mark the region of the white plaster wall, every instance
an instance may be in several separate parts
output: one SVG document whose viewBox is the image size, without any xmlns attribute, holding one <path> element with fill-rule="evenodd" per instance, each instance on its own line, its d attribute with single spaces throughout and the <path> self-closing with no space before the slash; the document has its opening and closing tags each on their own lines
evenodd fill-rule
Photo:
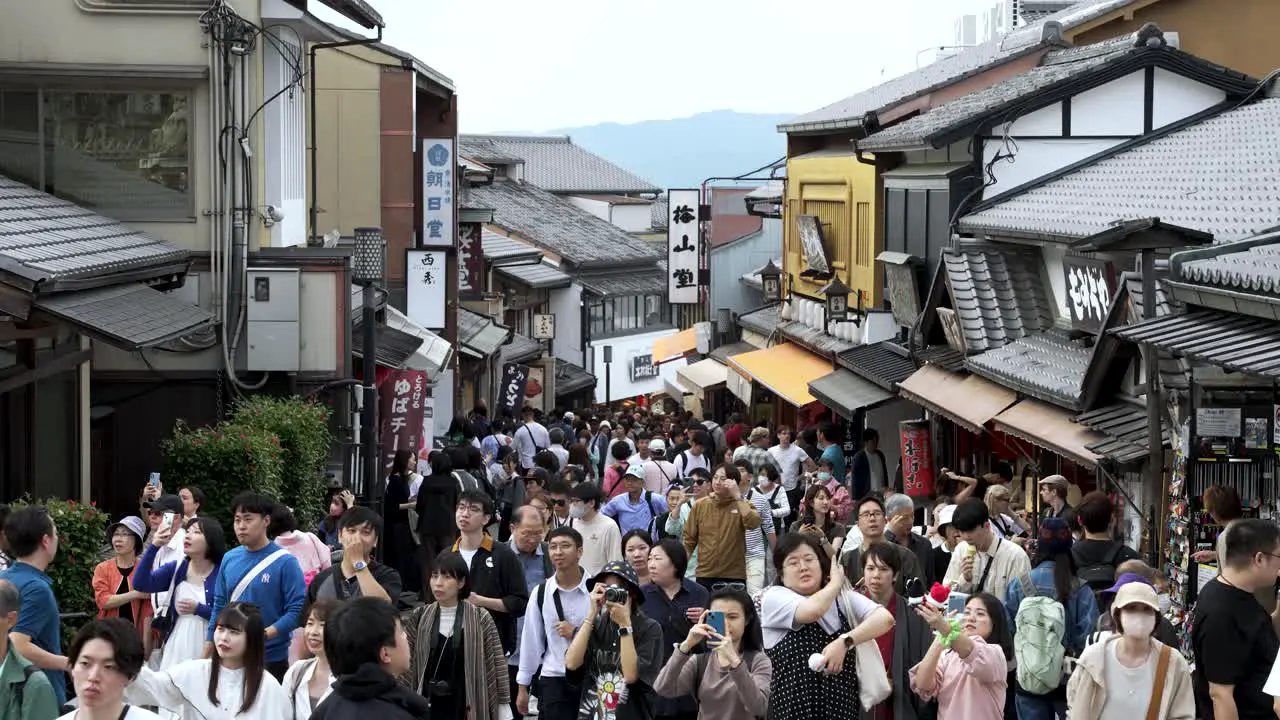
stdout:
<svg viewBox="0 0 1280 720">
<path fill-rule="evenodd" d="M 686 360 L 682 359 L 662 364 L 659 368 L 659 375 L 635 382 L 631 382 L 630 371 L 633 356 L 651 355 L 656 339 L 677 334 L 678 330 L 673 329 L 662 331 L 607 339 L 592 343 L 589 349 L 593 359 L 592 371 L 598 379 L 595 391 L 595 402 L 605 403 L 605 373 L 609 373 L 609 395 L 613 401 L 665 390 L 664 380 L 676 385 L 678 370 L 686 365 Z M 604 363 L 603 350 L 604 346 L 612 346 L 612 362 L 608 367 Z"/>
<path fill-rule="evenodd" d="M 556 318 L 556 335 L 552 344 L 553 355 L 565 361 L 581 367 L 585 367 L 581 346 L 582 338 L 582 314 L 581 309 L 582 287 L 575 283 L 566 288 L 554 289 L 549 292 L 549 310 Z"/>
<path fill-rule="evenodd" d="M 1049 136 L 1060 137 L 1062 133 L 1062 104 L 1059 102 L 1021 117 L 1010 123 L 1009 134 L 1015 136 Z"/>
<path fill-rule="evenodd" d="M 651 222 L 651 210 L 649 205 L 645 204 L 613 205 L 611 223 L 627 232 L 646 232 L 650 230 Z"/>
<path fill-rule="evenodd" d="M 1153 107 L 1153 128 L 1158 129 L 1200 112 L 1225 101 L 1226 96 L 1225 92 L 1160 68 L 1156 68 L 1154 78 Z"/>
<path fill-rule="evenodd" d="M 1065 246 L 1053 243 L 1042 246 L 1041 250 L 1050 287 L 1057 309 L 1058 317 L 1069 318 L 1070 314 L 1069 310 L 1066 284 L 1063 267 L 1063 262 L 1066 252 Z"/>
<path fill-rule="evenodd" d="M 611 206 L 605 202 L 578 196 L 568 196 L 567 200 L 573 205 L 588 212 L 597 217 L 608 222 L 612 222 L 610 215 Z"/>
<path fill-rule="evenodd" d="M 1145 75 L 1143 71 L 1138 71 L 1101 86 L 1072 97 L 1071 102 L 1071 131 L 1073 136 L 1087 136 L 1092 135 L 1107 136 L 1122 135 L 1135 136 L 1143 133 L 1144 115 Z"/>
<path fill-rule="evenodd" d="M 984 191 L 984 197 L 989 198 L 1036 179 L 1075 162 L 1082 160 L 1123 142 L 1121 139 L 1107 140 L 1058 139 L 1054 140 L 1018 140 L 1016 153 L 1011 160 L 1003 159 L 992 167 L 992 172 L 996 178 L 996 183 Z M 997 138 L 985 140 L 983 145 L 984 165 L 989 165 L 997 152 L 1005 149 L 1004 144 Z"/>
</svg>

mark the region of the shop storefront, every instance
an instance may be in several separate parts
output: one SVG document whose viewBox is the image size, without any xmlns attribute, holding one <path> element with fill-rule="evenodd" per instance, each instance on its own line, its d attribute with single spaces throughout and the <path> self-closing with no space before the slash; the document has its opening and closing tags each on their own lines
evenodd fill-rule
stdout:
<svg viewBox="0 0 1280 720">
<path fill-rule="evenodd" d="M 729 384 L 731 389 L 748 407 L 752 421 L 769 420 L 774 427 L 785 425 L 799 429 L 815 424 L 827 414 L 827 410 L 809 390 L 809 384 L 831 373 L 833 369 L 830 361 L 806 350 L 799 345 L 787 343 L 730 357 L 730 375 L 736 375 Z"/>
<path fill-rule="evenodd" d="M 687 364 L 683 357 L 658 364 L 654 362 L 654 346 L 659 339 L 678 336 L 679 331 L 665 330 L 660 332 L 593 340 L 589 346 L 588 355 L 591 365 L 588 369 L 598 380 L 595 387 L 594 402 L 599 403 L 628 400 L 635 401 L 643 397 L 646 402 L 654 393 L 665 393 L 668 383 L 675 383 L 679 369 Z"/>
</svg>

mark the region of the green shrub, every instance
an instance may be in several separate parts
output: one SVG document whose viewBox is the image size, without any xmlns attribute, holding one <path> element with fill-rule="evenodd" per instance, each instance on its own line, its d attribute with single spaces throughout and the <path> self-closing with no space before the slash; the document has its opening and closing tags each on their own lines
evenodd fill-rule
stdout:
<svg viewBox="0 0 1280 720">
<path fill-rule="evenodd" d="M 61 613 L 74 615 L 62 622 L 63 649 L 69 646 L 74 635 L 83 624 L 97 615 L 98 610 L 95 602 L 92 585 L 93 571 L 100 559 L 107 528 L 111 521 L 108 515 L 92 504 L 84 505 L 72 500 L 50 498 L 34 502 L 28 497 L 14 503 L 14 509 L 34 504 L 45 507 L 53 520 L 58 533 L 58 553 L 45 572 L 53 581 L 53 589 Z"/>
<path fill-rule="evenodd" d="M 212 427 L 191 429 L 180 420 L 175 427 L 173 436 L 164 442 L 163 476 L 167 486 L 175 488 L 194 484 L 202 489 L 207 499 L 200 514 L 216 517 L 229 532 L 232 527 L 231 501 L 239 493 L 249 490 L 275 498 L 281 497 L 284 457 L 279 438 L 265 429 L 225 423 Z"/>
<path fill-rule="evenodd" d="M 231 415 L 231 425 L 257 429 L 278 436 L 284 455 L 280 500 L 293 509 L 301 529 L 310 530 L 319 522 L 324 512 L 323 497 L 327 484 L 324 472 L 330 449 L 331 435 L 329 428 L 330 410 L 325 406 L 296 396 L 281 398 L 255 396 L 236 404 Z"/>
</svg>

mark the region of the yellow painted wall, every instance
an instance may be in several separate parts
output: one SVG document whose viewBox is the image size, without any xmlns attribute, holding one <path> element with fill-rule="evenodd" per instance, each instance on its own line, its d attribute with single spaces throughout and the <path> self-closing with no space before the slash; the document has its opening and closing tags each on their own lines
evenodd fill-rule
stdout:
<svg viewBox="0 0 1280 720">
<path fill-rule="evenodd" d="M 342 50 L 322 50 L 317 53 L 316 94 L 316 160 L 318 180 L 317 204 L 320 209 L 317 225 L 318 233 L 322 235 L 336 227 L 345 235 L 351 235 L 356 227 L 382 225 L 380 155 L 380 105 L 381 65 Z M 310 181 L 310 156 L 308 156 L 308 185 Z"/>
<path fill-rule="evenodd" d="M 879 306 L 882 283 L 878 281 L 875 260 L 879 250 L 875 234 L 877 210 L 875 167 L 859 162 L 851 152 L 841 150 L 824 150 L 788 159 L 784 227 L 784 270 L 792 292 L 818 299 L 822 298 L 819 291 L 827 282 L 801 278 L 800 273 L 807 268 L 794 217 L 804 214 L 816 215 L 820 218 L 833 271 L 854 291 L 849 300 L 851 309 L 856 304 L 856 290 L 862 289 L 864 306 Z"/>
</svg>

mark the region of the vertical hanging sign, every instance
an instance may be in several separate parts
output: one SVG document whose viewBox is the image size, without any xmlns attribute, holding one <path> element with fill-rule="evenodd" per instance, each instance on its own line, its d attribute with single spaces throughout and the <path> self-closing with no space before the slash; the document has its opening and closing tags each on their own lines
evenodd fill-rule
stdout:
<svg viewBox="0 0 1280 720">
<path fill-rule="evenodd" d="M 901 421 L 899 425 L 903 488 L 905 494 L 912 497 L 926 497 L 932 495 L 934 487 L 934 479 L 930 429 L 929 421 Z"/>
<path fill-rule="evenodd" d="M 699 209 L 700 203 L 700 191 L 696 189 L 673 189 L 668 191 L 668 301 L 672 304 L 695 304 L 699 303 L 700 235 Z"/>
<path fill-rule="evenodd" d="M 435 330 L 445 329 L 446 320 L 446 252 L 442 250 L 406 250 L 406 314 L 410 320 L 424 328 Z"/>
<path fill-rule="evenodd" d="M 403 450 L 416 454 L 423 445 L 423 426 L 426 390 L 426 373 L 421 371 L 400 370 L 390 372 L 379 387 L 378 394 L 380 409 L 380 432 L 382 451 L 382 461 L 384 469 L 390 469 L 396 452 Z"/>
<path fill-rule="evenodd" d="M 422 195 L 423 209 L 422 236 L 419 247 L 455 247 L 454 198 L 455 170 L 454 138 L 425 138 L 423 142 L 423 191 Z"/>
</svg>

